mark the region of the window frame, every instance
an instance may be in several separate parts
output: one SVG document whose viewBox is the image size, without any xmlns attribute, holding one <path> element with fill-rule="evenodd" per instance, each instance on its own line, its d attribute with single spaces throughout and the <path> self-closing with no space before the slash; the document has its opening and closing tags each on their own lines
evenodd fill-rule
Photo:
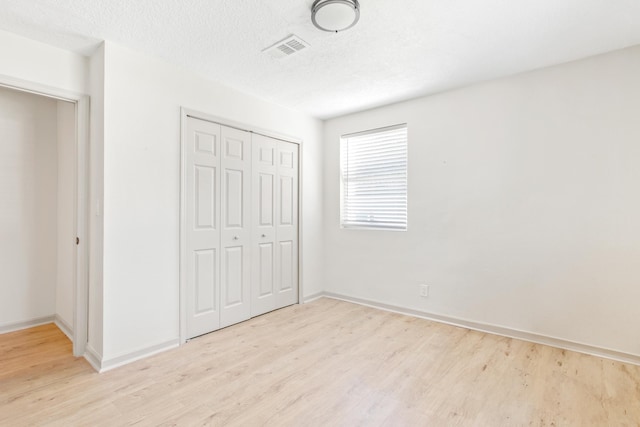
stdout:
<svg viewBox="0 0 640 427">
<path fill-rule="evenodd" d="M 340 204 L 339 223 L 341 229 L 356 230 L 370 230 L 381 231 L 404 232 L 408 231 L 409 202 L 408 198 L 409 192 L 409 185 L 408 181 L 409 173 L 409 131 L 407 122 L 393 125 L 380 127 L 341 135 L 339 146 L 339 166 Z M 405 176 L 405 210 L 404 214 L 405 220 L 404 227 L 375 226 L 352 224 L 345 220 L 346 197 L 345 188 L 346 184 L 345 175 L 345 161 L 348 165 L 348 161 L 343 158 L 345 151 L 345 146 L 350 138 L 365 136 L 398 129 L 405 129 L 406 135 L 404 142 L 405 146 L 406 159 L 404 168 Z"/>
</svg>

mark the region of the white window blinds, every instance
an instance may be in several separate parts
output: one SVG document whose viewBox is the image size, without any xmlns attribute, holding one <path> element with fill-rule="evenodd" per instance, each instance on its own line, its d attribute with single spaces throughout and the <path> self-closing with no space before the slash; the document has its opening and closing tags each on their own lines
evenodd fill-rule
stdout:
<svg viewBox="0 0 640 427">
<path fill-rule="evenodd" d="M 341 225 L 345 228 L 371 228 L 395 230 L 407 230 L 407 125 L 401 125 L 346 135 L 341 138 L 341 176 L 342 186 Z"/>
</svg>

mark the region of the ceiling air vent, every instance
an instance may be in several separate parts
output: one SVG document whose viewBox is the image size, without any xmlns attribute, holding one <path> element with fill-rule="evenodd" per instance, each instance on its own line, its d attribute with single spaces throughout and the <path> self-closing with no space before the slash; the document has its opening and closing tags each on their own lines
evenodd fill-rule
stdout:
<svg viewBox="0 0 640 427">
<path fill-rule="evenodd" d="M 282 58 L 290 56 L 299 52 L 309 47 L 309 44 L 304 41 L 295 35 L 291 35 L 286 38 L 263 50 L 263 52 L 268 53 L 271 57 L 276 58 Z"/>
</svg>

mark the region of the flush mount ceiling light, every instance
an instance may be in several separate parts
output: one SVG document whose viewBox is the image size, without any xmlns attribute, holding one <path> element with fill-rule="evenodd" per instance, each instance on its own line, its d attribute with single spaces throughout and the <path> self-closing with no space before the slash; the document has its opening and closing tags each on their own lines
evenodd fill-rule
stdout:
<svg viewBox="0 0 640 427">
<path fill-rule="evenodd" d="M 329 32 L 339 32 L 351 28 L 358 22 L 360 15 L 360 9 L 358 0 L 317 0 L 313 3 L 312 10 L 312 22 L 318 29 Z"/>
</svg>

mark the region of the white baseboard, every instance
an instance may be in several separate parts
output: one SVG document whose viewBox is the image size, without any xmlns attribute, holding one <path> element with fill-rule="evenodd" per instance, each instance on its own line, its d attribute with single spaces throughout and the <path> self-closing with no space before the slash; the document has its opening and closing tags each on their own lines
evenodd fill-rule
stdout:
<svg viewBox="0 0 640 427">
<path fill-rule="evenodd" d="M 171 349 L 177 348 L 179 345 L 179 340 L 178 338 L 152 346 L 143 348 L 132 352 L 108 359 L 100 361 L 98 372 L 102 373 L 130 363 Z"/>
<path fill-rule="evenodd" d="M 59 329 L 68 337 L 71 342 L 73 342 L 73 333 L 72 329 L 69 324 L 64 321 L 60 316 L 56 314 L 55 317 L 54 322 Z"/>
<path fill-rule="evenodd" d="M 451 325 L 492 334 L 550 346 L 631 364 L 640 365 L 640 355 L 632 354 L 558 338 L 510 328 L 478 322 L 406 308 L 376 301 L 330 292 L 323 292 L 321 296 L 353 303 L 383 310 Z"/>
<path fill-rule="evenodd" d="M 307 296 L 303 297 L 302 303 L 306 304 L 321 298 L 324 296 L 324 292 L 321 291 Z"/>
<path fill-rule="evenodd" d="M 8 323 L 0 326 L 0 334 L 2 334 L 16 331 L 33 327 L 51 323 L 54 323 L 55 320 L 55 316 L 46 316 L 28 320 L 17 322 Z"/>
<path fill-rule="evenodd" d="M 102 366 L 102 356 L 94 349 L 90 345 L 86 345 L 84 357 L 87 361 L 97 372 L 101 372 Z"/>
</svg>

